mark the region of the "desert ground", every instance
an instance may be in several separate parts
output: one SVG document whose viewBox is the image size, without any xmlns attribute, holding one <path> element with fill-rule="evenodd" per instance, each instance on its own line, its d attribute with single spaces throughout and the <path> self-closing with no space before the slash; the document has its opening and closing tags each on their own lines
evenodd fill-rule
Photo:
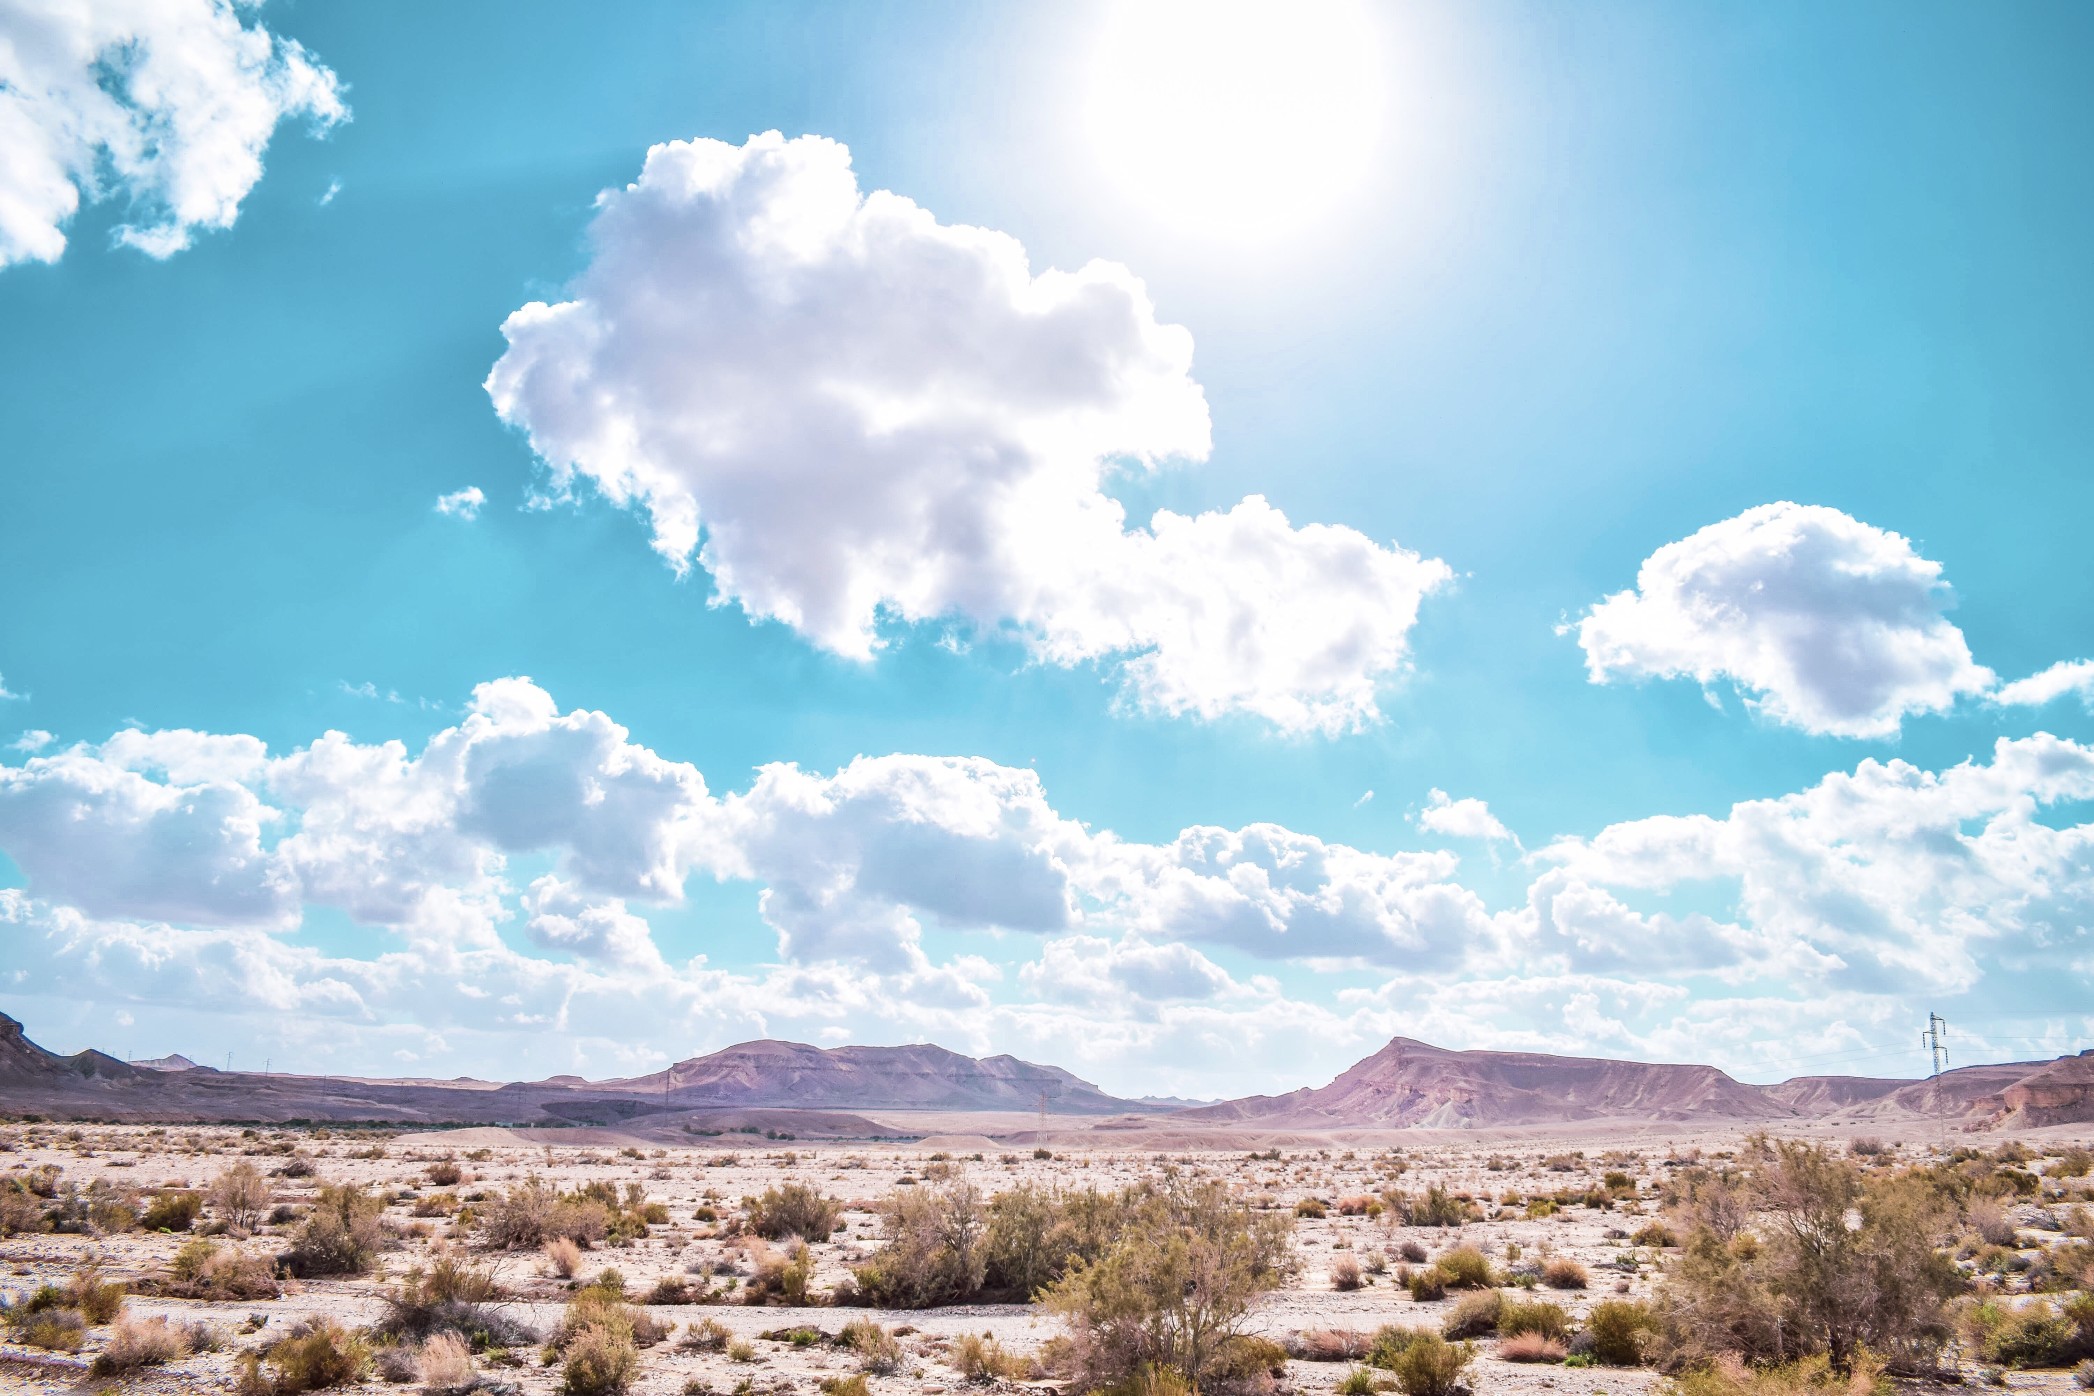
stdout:
<svg viewBox="0 0 2094 1396">
<path fill-rule="evenodd" d="M 401 1286 L 446 1257 L 486 1270 L 496 1289 L 485 1303 L 529 1335 L 473 1354 L 469 1383 L 534 1395 L 562 1390 L 562 1369 L 541 1348 L 575 1293 L 609 1269 L 667 1336 L 642 1348 L 634 1391 L 651 1394 L 816 1392 L 862 1371 L 862 1356 L 835 1341 L 845 1323 L 871 1318 L 899 1337 L 899 1365 L 868 1375 L 874 1396 L 940 1396 L 982 1384 L 1059 1383 L 1033 1360 L 1064 1323 L 1034 1304 L 977 1304 L 910 1310 L 746 1302 L 754 1275 L 778 1250 L 739 1227 L 745 1200 L 794 1182 L 842 1202 L 841 1225 L 811 1246 L 813 1300 L 829 1295 L 883 1245 L 882 1201 L 904 1190 L 971 1184 L 986 1198 L 1019 1186 L 1116 1189 L 1170 1169 L 1187 1178 L 1221 1180 L 1251 1208 L 1294 1218 L 1294 1276 L 1256 1302 L 1247 1327 L 1289 1348 L 1279 1389 L 1320 1394 L 1356 1373 L 1365 1338 L 1386 1324 L 1440 1327 L 1465 1296 L 1414 1300 L 1399 1277 L 1461 1245 L 1488 1256 L 1509 1295 L 1523 1286 L 1565 1307 L 1575 1328 L 1596 1301 L 1649 1298 L 1679 1254 L 1658 1232 L 1668 1178 L 1687 1166 L 1719 1163 L 1745 1145 L 1743 1130 L 1609 1139 L 1607 1130 L 1339 1135 L 1287 1148 L 1130 1149 L 1097 1132 L 1057 1132 L 1052 1145 L 999 1143 L 985 1134 L 1014 1120 L 945 1118 L 945 1131 L 910 1145 L 816 1145 L 733 1136 L 670 1149 L 601 1129 L 441 1131 L 27 1124 L 0 1133 L 0 1176 L 35 1181 L 40 1194 L 137 1198 L 203 1190 L 227 1169 L 246 1161 L 266 1179 L 266 1194 L 253 1225 L 233 1225 L 204 1205 L 185 1231 L 82 1225 L 78 1231 L 22 1231 L 0 1241 L 0 1280 L 12 1302 L 85 1273 L 124 1283 L 125 1322 L 162 1317 L 193 1332 L 199 1352 L 97 1379 L 89 1371 L 116 1326 L 90 1324 L 76 1353 L 28 1346 L 11 1327 L 0 1353 L 0 1390 L 218 1392 L 235 1385 L 244 1352 L 262 1349 L 316 1314 L 377 1336 Z M 277 1297 L 176 1298 L 167 1278 L 211 1246 L 272 1272 L 327 1184 L 353 1184 L 384 1200 L 376 1262 L 363 1275 L 283 1279 Z M 2003 1208 L 2012 1235 L 1984 1267 L 1979 1288 L 2012 1295 L 2033 1259 L 2085 1229 L 2094 1182 L 2056 1164 L 2094 1136 L 2085 1126 L 2023 1132 L 2009 1146 L 2039 1187 Z M 645 1234 L 597 1241 L 564 1267 L 547 1249 L 494 1249 L 470 1218 L 535 1176 L 569 1191 L 601 1182 L 646 1211 Z M 1503 1361 L 1487 1336 L 1466 1379 L 1473 1391 L 1628 1396 L 1656 1388 L 1664 1378 L 1647 1368 Z M 1438 1185 L 1481 1218 L 1455 1226 L 1407 1226 L 1394 1209 L 1361 1201 Z M 1865 1145 L 1879 1162 L 1921 1162 L 1950 1148 L 1998 1150 L 2003 1140 L 1907 1132 Z M 376 1356 L 362 1390 L 434 1386 L 414 1364 L 414 1341 L 371 1337 Z M 1015 1358 L 1001 1374 L 960 1371 L 956 1339 L 985 1334 Z M 2074 1390 L 2069 1370 L 1982 1373 L 2012 1391 Z M 1553 1260 L 1559 1279 L 1583 1271 L 1583 1286 L 1557 1288 L 1536 1279 Z"/>
</svg>

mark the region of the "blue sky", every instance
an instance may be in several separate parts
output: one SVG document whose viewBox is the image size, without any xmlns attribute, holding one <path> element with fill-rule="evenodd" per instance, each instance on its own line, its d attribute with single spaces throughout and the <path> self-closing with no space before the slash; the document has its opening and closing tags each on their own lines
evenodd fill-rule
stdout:
<svg viewBox="0 0 2094 1396">
<path fill-rule="evenodd" d="M 1230 1094 L 1323 1080 L 1397 1031 L 1446 1043 L 1714 1061 L 1757 1080 L 1811 1070 L 1917 1072 L 1916 1025 L 1938 1008 L 1968 1062 L 2088 1045 L 2091 750 L 2089 511 L 2089 16 L 2074 6 L 1423 6 L 1240 13 L 1175 46 L 1113 7 L 860 6 L 398 7 L 274 3 L 235 17 L 197 0 L 147 35 L 85 25 L 69 53 L 127 38 L 170 63 L 209 63 L 231 24 L 276 37 L 240 131 L 213 131 L 135 95 L 113 115 L 63 60 L 9 76 L 31 126 L 77 110 L 182 132 L 153 155 L 65 145 L 0 156 L 0 190 L 31 211 L 0 227 L 0 664 L 0 926 L 17 966 L 0 1002 L 46 1043 L 423 1074 L 635 1071 L 751 1036 L 941 1043 L 1057 1061 L 1116 1090 Z M 327 732 L 415 764 L 391 806 L 311 754 Z M 842 181 L 872 199 L 831 228 L 807 211 Z M 489 784 L 471 753 L 515 750 L 534 776 Z M 664 520 L 688 507 L 712 553 L 677 552 Z M 508 318 L 533 302 L 576 309 L 535 329 Z"/>
</svg>

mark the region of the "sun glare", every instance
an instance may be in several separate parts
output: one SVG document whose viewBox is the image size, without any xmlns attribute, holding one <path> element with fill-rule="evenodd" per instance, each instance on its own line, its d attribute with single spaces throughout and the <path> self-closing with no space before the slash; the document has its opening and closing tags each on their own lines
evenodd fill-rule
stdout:
<svg viewBox="0 0 2094 1396">
<path fill-rule="evenodd" d="M 1085 120 L 1100 171 L 1122 194 L 1177 231 L 1230 242 L 1265 242 L 1303 229 L 1338 213 L 1367 179 L 1379 141 L 1384 105 L 1379 35 L 1365 5 L 1357 0 L 1122 0 L 1109 10 L 1090 65 Z"/>
</svg>

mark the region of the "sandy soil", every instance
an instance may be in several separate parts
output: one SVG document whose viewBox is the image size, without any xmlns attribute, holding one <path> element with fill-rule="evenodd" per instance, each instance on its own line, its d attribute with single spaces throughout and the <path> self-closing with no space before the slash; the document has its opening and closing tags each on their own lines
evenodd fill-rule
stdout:
<svg viewBox="0 0 2094 1396">
<path fill-rule="evenodd" d="M 414 1215 L 416 1203 L 442 1190 L 470 1200 L 542 1173 L 568 1187 L 596 1180 L 638 1185 L 671 1216 L 643 1239 L 586 1254 L 581 1277 L 615 1266 L 635 1294 L 663 1277 L 747 1273 L 746 1259 L 698 1209 L 731 1215 L 741 1198 L 793 1178 L 847 1201 L 844 1230 L 817 1247 L 816 1289 L 826 1290 L 879 1247 L 878 1199 L 896 1187 L 958 1173 L 990 1194 L 1023 1181 L 1116 1188 L 1167 1165 L 1228 1180 L 1256 1204 L 1290 1210 L 1297 1201 L 1439 1184 L 1487 1200 L 1499 1218 L 1448 1230 L 1405 1227 L 1362 1216 L 1305 1217 L 1297 1223 L 1298 1279 L 1260 1304 L 1253 1327 L 1277 1339 L 1314 1328 L 1371 1331 L 1386 1322 L 1436 1326 L 1455 1300 L 1417 1304 L 1386 1275 L 1351 1293 L 1333 1289 L 1329 1269 L 1338 1256 L 1396 1261 L 1406 1241 L 1436 1255 L 1457 1241 L 1481 1248 L 1497 1262 L 1568 1255 L 1590 1270 L 1589 1289 L 1547 1293 L 1578 1316 L 1600 1297 L 1647 1297 L 1661 1280 L 1668 1255 L 1628 1239 L 1655 1213 L 1655 1189 L 1681 1158 L 1737 1147 L 1737 1135 L 1640 1130 L 1627 1139 L 1600 1131 L 1508 1131 L 1489 1138 L 1403 1136 L 1401 1166 L 1377 1144 L 1339 1140 L 1256 1158 L 1250 1148 L 1165 1153 L 1115 1145 L 1111 1133 L 1071 1133 L 1048 1159 L 982 1131 L 1012 1121 L 966 1118 L 915 1146 L 820 1145 L 715 1139 L 685 1150 L 639 1145 L 611 1130 L 469 1130 L 413 1135 L 209 1127 L 17 1126 L 0 1170 L 58 1165 L 69 1182 L 106 1178 L 138 1188 L 199 1187 L 243 1155 L 270 1171 L 296 1152 L 312 1158 L 317 1177 L 272 1177 L 275 1204 L 301 1210 L 321 1179 L 385 1189 L 392 1242 L 374 1275 L 292 1283 L 282 1298 L 230 1304 L 132 1296 L 128 1312 L 213 1323 L 226 1347 L 124 1379 L 125 1392 L 223 1392 L 239 1349 L 256 1347 L 310 1313 L 358 1326 L 381 1316 L 384 1292 L 446 1241 L 447 1218 Z M 966 1387 L 943 1351 L 950 1338 L 973 1331 L 1027 1354 L 1060 1330 L 1059 1321 L 1025 1305 L 972 1306 L 910 1312 L 716 1305 L 652 1307 L 654 1318 L 679 1326 L 713 1318 L 750 1344 L 750 1361 L 679 1349 L 673 1339 L 644 1352 L 639 1393 L 815 1391 L 818 1380 L 858 1370 L 844 1350 L 759 1337 L 804 1326 L 830 1334 L 861 1315 L 906 1330 L 904 1371 L 871 1379 L 874 1396 L 940 1396 Z M 112 1277 L 137 1278 L 158 1270 L 189 1237 L 131 1232 L 103 1236 L 24 1233 L 0 1242 L 0 1286 L 19 1295 L 93 1264 Z M 1477 1393 L 1637 1396 L 1660 1383 L 1649 1371 L 1498 1362 L 1488 1340 L 1470 1379 Z M 478 1252 L 508 1292 L 501 1307 L 543 1333 L 555 1324 L 570 1289 L 536 1253 Z M 75 1391 L 108 1330 L 96 1329 L 77 1358 L 0 1343 L 0 1391 Z M 1578 1206 L 1536 1220 L 1495 1200 L 1595 1185 L 1612 1168 L 1637 1179 L 1639 1198 L 1607 1211 Z M 487 1377 L 534 1396 L 558 1390 L 558 1374 L 527 1347 L 480 1366 Z M 1285 1384 L 1303 1394 L 1332 1390 L 1351 1364 L 1292 1361 Z M 293 1222 L 219 1242 L 269 1256 L 286 1248 Z M 2009 1374 L 2009 1389 L 2061 1393 L 2074 1389 L 2068 1373 Z M 454 1160 L 466 1175 L 457 1185 L 437 1190 L 425 1174 L 439 1160 Z M 2028 1137 L 2037 1153 L 2094 1133 L 2081 1128 Z M 1900 1154 L 1917 1159 L 1935 1144 L 1908 1138 Z M 2021 1238 L 2031 1247 L 2055 1238 L 2032 1229 Z"/>
</svg>

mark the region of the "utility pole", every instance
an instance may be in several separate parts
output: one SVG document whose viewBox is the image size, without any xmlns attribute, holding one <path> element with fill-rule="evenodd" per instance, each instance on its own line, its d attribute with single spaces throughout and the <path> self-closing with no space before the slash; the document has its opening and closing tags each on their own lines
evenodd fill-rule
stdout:
<svg viewBox="0 0 2094 1396">
<path fill-rule="evenodd" d="M 1938 1013 L 1930 1012 L 1928 1028 L 1923 1034 L 1922 1043 L 1931 1053 L 1931 1077 L 1938 1077 L 1948 1064 L 1946 1037 L 1947 1024 Z"/>
<path fill-rule="evenodd" d="M 1947 1148 L 1947 1101 L 1939 1083 L 1941 1075 L 1948 1065 L 1946 1038 L 1947 1023 L 1937 1013 L 1930 1011 L 1927 1028 L 1922 1037 L 1923 1046 L 1930 1052 L 1930 1078 L 1935 1084 L 1933 1092 L 1937 1116 L 1940 1147 Z"/>
</svg>

